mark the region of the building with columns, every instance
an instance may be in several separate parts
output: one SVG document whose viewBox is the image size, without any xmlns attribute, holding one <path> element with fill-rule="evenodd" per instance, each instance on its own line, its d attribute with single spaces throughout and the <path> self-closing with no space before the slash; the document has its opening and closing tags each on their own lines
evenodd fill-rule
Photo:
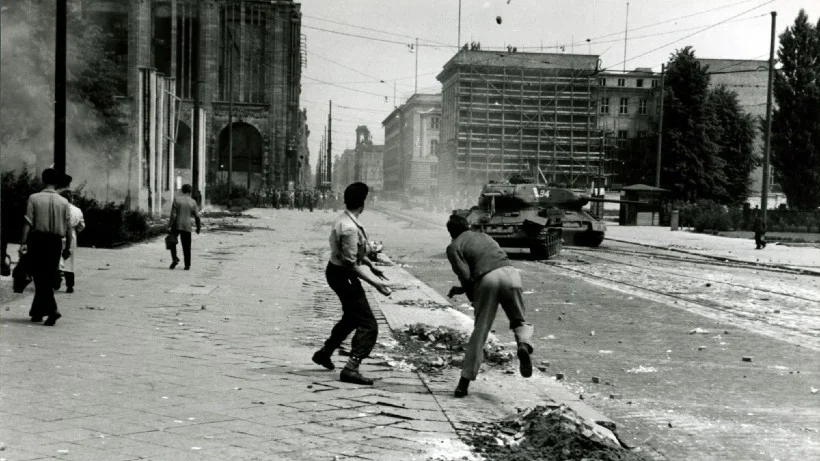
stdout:
<svg viewBox="0 0 820 461">
<path fill-rule="evenodd" d="M 249 186 L 253 190 L 268 187 L 286 187 L 289 182 L 300 183 L 307 134 L 299 107 L 301 73 L 306 63 L 304 37 L 301 33 L 301 5 L 289 0 L 134 0 L 122 1 L 84 0 L 82 13 L 89 16 L 109 34 L 108 48 L 127 76 L 127 87 L 121 88 L 131 117 L 136 159 L 132 159 L 138 170 L 163 172 L 158 187 L 170 192 L 181 183 L 192 183 L 194 171 L 198 169 L 204 186 L 231 178 L 234 184 Z M 202 120 L 200 164 L 193 163 L 194 101 L 198 84 Z M 155 123 L 146 117 L 156 114 L 168 128 L 157 132 L 168 139 L 167 146 L 142 140 L 145 127 Z M 157 194 L 142 178 L 131 195 L 139 197 L 135 203 L 143 209 L 147 203 L 142 197 Z M 166 83 L 158 86 L 145 83 L 141 69 L 150 69 Z M 158 97 L 170 111 L 145 102 Z M 160 86 L 166 94 L 154 94 Z M 166 149 L 165 155 L 151 150 Z M 150 166 L 151 161 L 163 163 Z"/>
<path fill-rule="evenodd" d="M 411 195 L 434 194 L 438 186 L 439 129 L 441 122 L 441 94 L 415 94 L 402 105 L 396 108 L 382 123 L 385 133 L 384 177 L 385 190 L 388 194 Z"/>
</svg>

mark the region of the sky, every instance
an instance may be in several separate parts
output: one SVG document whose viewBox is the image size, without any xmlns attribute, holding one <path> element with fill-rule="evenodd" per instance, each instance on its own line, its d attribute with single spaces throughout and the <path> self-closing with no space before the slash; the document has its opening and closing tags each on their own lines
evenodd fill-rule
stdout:
<svg viewBox="0 0 820 461">
<path fill-rule="evenodd" d="M 323 131 L 328 121 L 328 101 L 333 100 L 332 128 L 334 156 L 355 145 L 355 128 L 361 124 L 369 127 L 375 144 L 383 144 L 384 132 L 381 123 L 394 108 L 394 87 L 397 106 L 415 93 L 416 76 L 418 93 L 438 94 L 442 88 L 435 77 L 457 50 L 459 23 L 459 2 L 461 6 L 461 43 L 480 41 L 482 49 L 506 49 L 507 45 L 517 46 L 519 52 L 559 52 L 601 55 L 602 67 L 617 70 L 650 67 L 657 71 L 676 49 L 692 46 L 697 57 L 731 59 L 768 59 L 771 27 L 771 11 L 777 11 L 777 36 L 793 23 L 800 9 L 805 9 L 812 23 L 817 24 L 820 3 L 810 0 L 625 0 L 302 0 L 302 33 L 306 37 L 307 66 L 302 75 L 301 106 L 307 109 L 310 138 L 311 167 L 315 168 Z"/>
</svg>

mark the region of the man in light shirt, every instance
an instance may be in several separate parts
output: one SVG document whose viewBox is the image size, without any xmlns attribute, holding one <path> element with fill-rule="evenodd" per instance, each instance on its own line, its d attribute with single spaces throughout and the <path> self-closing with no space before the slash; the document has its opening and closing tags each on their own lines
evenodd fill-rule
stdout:
<svg viewBox="0 0 820 461">
<path fill-rule="evenodd" d="M 45 185 L 43 191 L 31 195 L 28 200 L 19 253 L 27 255 L 29 262 L 29 269 L 35 285 L 35 294 L 29 314 L 32 322 L 39 323 L 47 316 L 44 326 L 54 326 L 61 316 L 54 295 L 54 286 L 58 274 L 60 257 L 70 258 L 73 241 L 73 235 L 69 232 L 71 216 L 71 210 L 68 201 L 59 195 L 56 189 L 64 180 L 56 170 L 47 167 L 42 174 L 42 180 Z M 65 238 L 65 247 L 63 247 L 63 238 Z"/>
<path fill-rule="evenodd" d="M 336 218 L 331 229 L 330 238 L 331 257 L 326 270 L 326 277 L 329 285 L 338 296 L 342 304 L 343 317 L 333 328 L 323 347 L 312 356 L 313 362 L 333 371 L 335 367 L 331 359 L 332 354 L 355 329 L 349 360 L 340 374 L 340 381 L 349 383 L 371 385 L 374 381 L 363 376 L 359 371 L 360 362 L 369 355 L 375 345 L 378 334 L 378 325 L 360 281 L 364 281 L 386 296 L 391 294 L 390 288 L 377 279 L 387 280 L 382 271 L 374 266 L 366 256 L 369 242 L 366 232 L 358 220 L 362 212 L 369 190 L 367 184 L 356 182 L 347 187 L 344 193 L 346 210 Z M 376 278 L 364 271 L 363 266 L 367 266 Z"/>
</svg>

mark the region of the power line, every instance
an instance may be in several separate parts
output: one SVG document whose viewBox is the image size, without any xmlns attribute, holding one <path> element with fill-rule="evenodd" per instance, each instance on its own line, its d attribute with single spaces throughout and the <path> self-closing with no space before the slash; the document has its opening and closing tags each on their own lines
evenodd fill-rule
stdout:
<svg viewBox="0 0 820 461">
<path fill-rule="evenodd" d="M 363 26 L 355 25 L 339 21 L 335 21 L 308 15 L 303 15 L 303 17 L 325 22 L 341 25 L 353 28 L 359 29 L 400 37 L 407 38 L 413 40 L 418 37 L 395 32 L 372 28 Z M 425 39 L 426 42 L 446 47 L 455 48 L 455 46 L 446 44 L 443 43 Z"/>
<path fill-rule="evenodd" d="M 736 18 L 775 1 L 773 0 L 769 0 L 765 2 L 731 17 L 718 22 L 699 30 L 698 31 L 653 49 L 629 58 L 614 65 L 610 66 L 610 68 L 620 66 L 620 65 L 646 55 L 662 49 L 698 34 L 723 24 Z"/>
<path fill-rule="evenodd" d="M 366 94 L 380 97 L 381 98 L 386 98 L 387 95 L 370 92 L 347 87 L 343 86 L 330 82 L 323 81 L 321 80 L 306 76 L 301 77 L 308 79 L 321 83 L 347 90 L 364 94 Z"/>
</svg>

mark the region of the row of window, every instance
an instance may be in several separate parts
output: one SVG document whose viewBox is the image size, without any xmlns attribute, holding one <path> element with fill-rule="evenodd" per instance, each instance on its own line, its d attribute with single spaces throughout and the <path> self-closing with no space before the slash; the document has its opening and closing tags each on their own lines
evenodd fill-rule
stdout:
<svg viewBox="0 0 820 461">
<path fill-rule="evenodd" d="M 624 97 L 620 98 L 619 105 L 619 114 L 629 114 L 629 97 Z M 600 105 L 600 114 L 610 114 L 610 97 L 602 97 Z M 638 115 L 648 115 L 648 104 L 647 99 L 640 99 L 638 107 Z"/>
<path fill-rule="evenodd" d="M 640 78 L 635 80 L 635 87 L 640 88 L 644 88 L 645 79 Z M 626 78 L 617 78 L 617 87 L 626 87 Z M 659 80 L 653 78 L 650 82 L 651 88 L 655 88 L 659 86 Z M 599 86 L 607 86 L 607 78 L 599 78 L 598 80 Z"/>
</svg>

